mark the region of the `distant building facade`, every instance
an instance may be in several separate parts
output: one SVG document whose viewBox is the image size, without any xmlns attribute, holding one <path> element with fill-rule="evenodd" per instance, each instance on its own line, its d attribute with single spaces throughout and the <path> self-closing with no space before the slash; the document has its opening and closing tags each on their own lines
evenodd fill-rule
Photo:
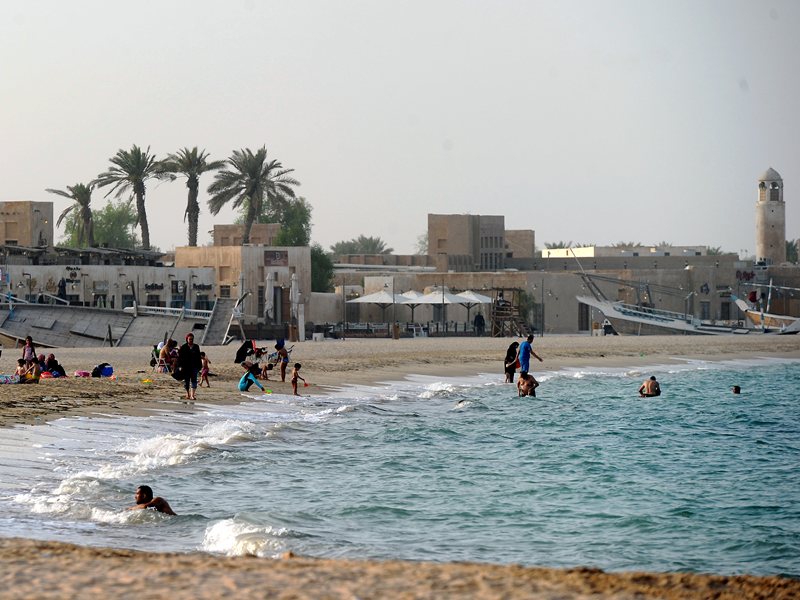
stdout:
<svg viewBox="0 0 800 600">
<path fill-rule="evenodd" d="M 238 224 L 215 224 L 212 232 L 213 246 L 241 246 L 242 244 L 244 229 L 244 225 Z M 281 229 L 280 224 L 274 223 L 254 223 L 251 228 L 249 244 L 271 246 L 275 245 L 275 241 Z"/>
<path fill-rule="evenodd" d="M 441 214 L 428 214 L 428 255 L 435 259 L 437 267 L 441 270 L 454 271 L 496 271 L 506 268 L 506 259 L 516 256 L 533 256 L 534 237 L 533 230 L 514 230 L 508 233 L 505 229 L 504 216 L 493 215 Z"/>
<path fill-rule="evenodd" d="M 45 247 L 53 245 L 53 202 L 14 201 L 0 202 L 0 244 L 5 245 L 31 247 Z"/>
</svg>

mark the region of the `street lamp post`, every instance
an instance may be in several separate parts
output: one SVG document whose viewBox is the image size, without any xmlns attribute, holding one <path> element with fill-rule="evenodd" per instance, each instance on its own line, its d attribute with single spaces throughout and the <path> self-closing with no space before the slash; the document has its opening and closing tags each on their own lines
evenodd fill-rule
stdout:
<svg viewBox="0 0 800 600">
<path fill-rule="evenodd" d="M 191 280 L 195 279 L 199 277 L 197 275 L 192 273 L 190 276 L 188 295 L 189 303 L 189 309 L 193 309 L 192 298 L 192 290 L 196 284 Z"/>
</svg>

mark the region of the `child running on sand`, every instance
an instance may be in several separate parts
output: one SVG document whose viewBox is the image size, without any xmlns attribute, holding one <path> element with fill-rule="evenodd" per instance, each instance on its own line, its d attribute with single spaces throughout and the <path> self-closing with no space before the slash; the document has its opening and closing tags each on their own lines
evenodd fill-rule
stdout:
<svg viewBox="0 0 800 600">
<path fill-rule="evenodd" d="M 200 353 L 201 362 L 201 366 L 199 387 L 202 387 L 203 382 L 205 382 L 206 386 L 210 388 L 210 383 L 208 377 L 210 369 L 209 370 L 210 361 L 207 357 L 205 351 Z"/>
<path fill-rule="evenodd" d="M 302 380 L 305 384 L 305 379 L 299 375 L 299 372 L 301 367 L 301 363 L 295 363 L 292 371 L 291 372 L 291 383 L 294 395 L 298 395 L 299 396 L 297 388 L 298 388 L 298 379 Z"/>
</svg>

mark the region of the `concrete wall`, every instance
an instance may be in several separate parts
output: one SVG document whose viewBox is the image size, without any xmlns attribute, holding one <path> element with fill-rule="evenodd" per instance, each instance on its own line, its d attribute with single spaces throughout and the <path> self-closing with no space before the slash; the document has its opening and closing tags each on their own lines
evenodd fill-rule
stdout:
<svg viewBox="0 0 800 600">
<path fill-rule="evenodd" d="M 213 246 L 241 246 L 244 229 L 244 225 L 230 224 L 215 224 L 213 231 Z M 270 246 L 274 245 L 274 240 L 280 231 L 280 224 L 271 223 L 267 224 L 259 223 L 254 223 L 251 228 L 250 235 L 250 243 Z"/>
<path fill-rule="evenodd" d="M 536 255 L 535 246 L 535 232 L 532 230 L 506 230 L 505 234 L 506 250 L 515 258 L 532 258 Z"/>
</svg>

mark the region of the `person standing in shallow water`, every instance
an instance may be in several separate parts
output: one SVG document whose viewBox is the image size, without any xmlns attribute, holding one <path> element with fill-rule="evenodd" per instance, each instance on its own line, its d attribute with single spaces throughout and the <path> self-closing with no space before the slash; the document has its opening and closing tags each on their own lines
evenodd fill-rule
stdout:
<svg viewBox="0 0 800 600">
<path fill-rule="evenodd" d="M 517 350 L 519 346 L 519 342 L 514 342 L 508 347 L 504 361 L 505 383 L 514 383 L 514 374 L 516 373 L 517 363 Z"/>
</svg>

